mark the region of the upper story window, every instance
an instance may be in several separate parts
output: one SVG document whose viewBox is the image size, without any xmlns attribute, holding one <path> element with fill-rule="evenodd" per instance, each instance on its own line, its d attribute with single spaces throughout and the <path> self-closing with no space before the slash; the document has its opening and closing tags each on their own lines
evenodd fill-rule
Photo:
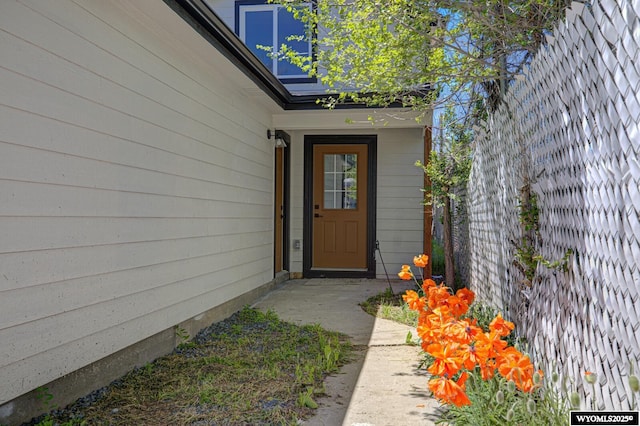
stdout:
<svg viewBox="0 0 640 426">
<path fill-rule="evenodd" d="M 315 81 L 298 67 L 271 52 L 278 52 L 283 44 L 287 46 L 302 56 L 309 56 L 311 51 L 311 41 L 307 39 L 306 34 L 305 24 L 295 18 L 285 7 L 275 4 L 265 4 L 259 0 L 241 0 L 236 2 L 236 32 L 253 53 L 284 83 L 291 83 Z M 291 36 L 301 36 L 302 40 L 290 40 Z M 269 47 L 271 51 L 266 50 L 258 46 Z M 308 4 L 304 7 L 312 7 Z"/>
</svg>

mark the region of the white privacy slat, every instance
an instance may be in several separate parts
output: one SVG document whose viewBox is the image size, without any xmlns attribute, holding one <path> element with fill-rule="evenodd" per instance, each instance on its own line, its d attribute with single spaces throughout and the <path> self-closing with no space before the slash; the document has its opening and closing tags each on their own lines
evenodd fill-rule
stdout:
<svg viewBox="0 0 640 426">
<path fill-rule="evenodd" d="M 593 371 L 600 376 L 597 397 L 600 408 L 629 409 L 630 402 L 625 383 L 630 361 L 638 364 L 640 353 L 640 242 L 640 136 L 637 129 L 640 121 L 640 103 L 638 96 L 640 38 L 631 35 L 638 32 L 638 8 L 632 8 L 625 0 L 595 3 L 592 8 L 575 2 L 565 21 L 557 26 L 548 44 L 538 52 L 522 81 L 515 82 L 510 88 L 505 101 L 476 137 L 473 169 L 466 191 L 459 191 L 465 197 L 467 216 L 456 221 L 456 251 L 461 271 L 481 299 L 507 312 L 529 344 L 529 349 L 538 365 L 547 369 L 555 363 L 562 373 L 576 382 L 580 392 L 589 393 L 581 378 L 584 371 Z M 522 274 L 513 264 L 516 242 L 521 234 L 517 204 L 524 172 L 530 177 L 540 210 L 540 254 L 552 261 L 560 259 L 569 248 L 576 253 L 568 260 L 569 272 L 553 271 L 538 265 L 538 279 L 530 289 L 521 291 Z"/>
</svg>

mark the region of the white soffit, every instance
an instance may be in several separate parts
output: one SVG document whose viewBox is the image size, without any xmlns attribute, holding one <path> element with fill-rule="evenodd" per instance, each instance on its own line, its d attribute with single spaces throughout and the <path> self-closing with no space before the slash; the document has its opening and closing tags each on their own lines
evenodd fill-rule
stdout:
<svg viewBox="0 0 640 426">
<path fill-rule="evenodd" d="M 273 123 L 276 128 L 293 130 L 316 129 L 356 129 L 389 128 L 420 128 L 431 125 L 431 110 L 420 117 L 420 113 L 412 110 L 393 108 L 381 108 L 379 109 L 340 109 L 336 110 L 320 109 L 297 111 L 286 111 L 273 114 Z"/>
</svg>

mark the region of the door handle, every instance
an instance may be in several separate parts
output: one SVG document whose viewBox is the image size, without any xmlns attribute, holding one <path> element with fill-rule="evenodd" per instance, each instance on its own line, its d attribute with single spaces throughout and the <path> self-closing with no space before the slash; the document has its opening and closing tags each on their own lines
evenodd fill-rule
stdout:
<svg viewBox="0 0 640 426">
<path fill-rule="evenodd" d="M 315 212 L 314 217 L 319 218 L 320 217 L 324 217 L 318 213 L 316 213 Z"/>
</svg>

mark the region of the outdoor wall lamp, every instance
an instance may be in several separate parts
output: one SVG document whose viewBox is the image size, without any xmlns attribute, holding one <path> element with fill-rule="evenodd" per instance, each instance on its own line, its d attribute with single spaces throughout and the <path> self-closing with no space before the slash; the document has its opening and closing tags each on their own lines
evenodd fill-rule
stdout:
<svg viewBox="0 0 640 426">
<path fill-rule="evenodd" d="M 286 143 L 279 130 L 274 130 L 272 133 L 271 129 L 267 129 L 267 137 L 270 141 L 274 137 L 274 143 L 276 148 L 285 148 L 287 147 Z"/>
</svg>

